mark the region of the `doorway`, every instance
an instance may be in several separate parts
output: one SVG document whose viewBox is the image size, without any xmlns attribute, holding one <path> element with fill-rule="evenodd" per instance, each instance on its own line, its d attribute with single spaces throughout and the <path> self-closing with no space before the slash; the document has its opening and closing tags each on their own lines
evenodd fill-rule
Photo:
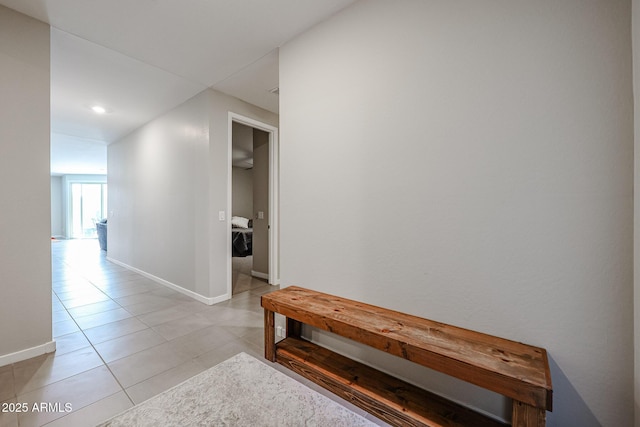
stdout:
<svg viewBox="0 0 640 427">
<path fill-rule="evenodd" d="M 229 112 L 228 141 L 229 164 L 227 209 L 232 225 L 228 227 L 228 266 L 227 293 L 230 298 L 233 294 L 234 279 L 237 279 L 238 268 L 241 268 L 253 278 L 263 279 L 272 285 L 279 285 L 278 234 L 278 129 L 272 126 L 231 112 Z M 241 225 L 249 219 L 251 226 L 251 260 L 242 260 L 240 251 L 246 247 L 247 235 L 239 234 L 244 231 L 240 228 L 232 228 L 233 223 Z M 247 180 L 246 174 L 251 174 L 251 179 L 256 185 L 251 188 L 252 195 L 249 203 L 246 195 L 238 194 L 234 197 L 234 189 L 240 180 Z M 245 136 L 239 147 L 234 147 L 234 133 L 237 145 L 239 138 L 238 132 Z M 250 138 L 250 143 L 245 142 Z"/>
</svg>

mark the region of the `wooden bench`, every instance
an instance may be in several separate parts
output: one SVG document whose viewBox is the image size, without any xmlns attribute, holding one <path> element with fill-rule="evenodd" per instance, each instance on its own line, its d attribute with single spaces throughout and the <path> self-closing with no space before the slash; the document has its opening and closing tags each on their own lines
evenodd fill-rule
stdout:
<svg viewBox="0 0 640 427">
<path fill-rule="evenodd" d="M 540 348 L 386 309 L 294 286 L 263 295 L 261 301 L 265 316 L 265 358 L 282 364 L 392 425 L 403 426 L 505 426 L 501 422 L 426 391 L 301 338 L 302 323 L 342 336 L 498 393 L 513 399 L 512 426 L 543 427 L 546 421 L 546 411 L 552 409 L 552 385 L 546 351 Z M 287 317 L 286 338 L 276 344 L 274 312 Z"/>
</svg>

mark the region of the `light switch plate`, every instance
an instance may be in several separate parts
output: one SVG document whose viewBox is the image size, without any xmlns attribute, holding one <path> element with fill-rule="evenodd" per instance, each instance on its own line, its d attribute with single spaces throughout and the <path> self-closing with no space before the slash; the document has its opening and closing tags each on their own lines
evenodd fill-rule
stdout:
<svg viewBox="0 0 640 427">
<path fill-rule="evenodd" d="M 225 216 L 225 211 L 219 211 L 219 221 L 225 221 L 226 217 Z"/>
</svg>

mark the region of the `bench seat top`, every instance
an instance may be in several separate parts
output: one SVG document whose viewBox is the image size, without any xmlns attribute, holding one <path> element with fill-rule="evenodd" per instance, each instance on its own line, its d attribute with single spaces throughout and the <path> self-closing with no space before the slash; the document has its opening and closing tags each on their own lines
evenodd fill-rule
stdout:
<svg viewBox="0 0 640 427">
<path fill-rule="evenodd" d="M 552 407 L 552 387 L 547 354 L 545 349 L 395 311 L 295 286 L 291 286 L 262 296 L 262 307 L 308 325 L 340 335 L 479 386 L 533 406 L 551 411 Z"/>
</svg>

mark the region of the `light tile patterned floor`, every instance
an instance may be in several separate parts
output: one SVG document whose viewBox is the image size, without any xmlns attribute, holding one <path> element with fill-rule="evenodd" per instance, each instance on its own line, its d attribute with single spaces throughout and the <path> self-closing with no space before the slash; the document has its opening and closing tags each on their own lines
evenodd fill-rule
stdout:
<svg viewBox="0 0 640 427">
<path fill-rule="evenodd" d="M 238 259 L 233 272 L 234 296 L 231 300 L 211 306 L 203 304 L 106 260 L 106 252 L 100 251 L 96 240 L 65 240 L 52 243 L 53 277 L 52 289 L 53 331 L 57 346 L 57 352 L 0 368 L 0 404 L 25 403 L 30 407 L 40 402 L 71 404 L 73 412 L 0 412 L 0 427 L 29 426 L 92 426 L 185 380 L 241 352 L 263 358 L 263 312 L 260 306 L 260 295 L 278 289 L 258 279 L 250 278 L 250 259 Z M 281 367 L 273 366 L 287 374 L 359 413 L 363 412 Z"/>
</svg>

